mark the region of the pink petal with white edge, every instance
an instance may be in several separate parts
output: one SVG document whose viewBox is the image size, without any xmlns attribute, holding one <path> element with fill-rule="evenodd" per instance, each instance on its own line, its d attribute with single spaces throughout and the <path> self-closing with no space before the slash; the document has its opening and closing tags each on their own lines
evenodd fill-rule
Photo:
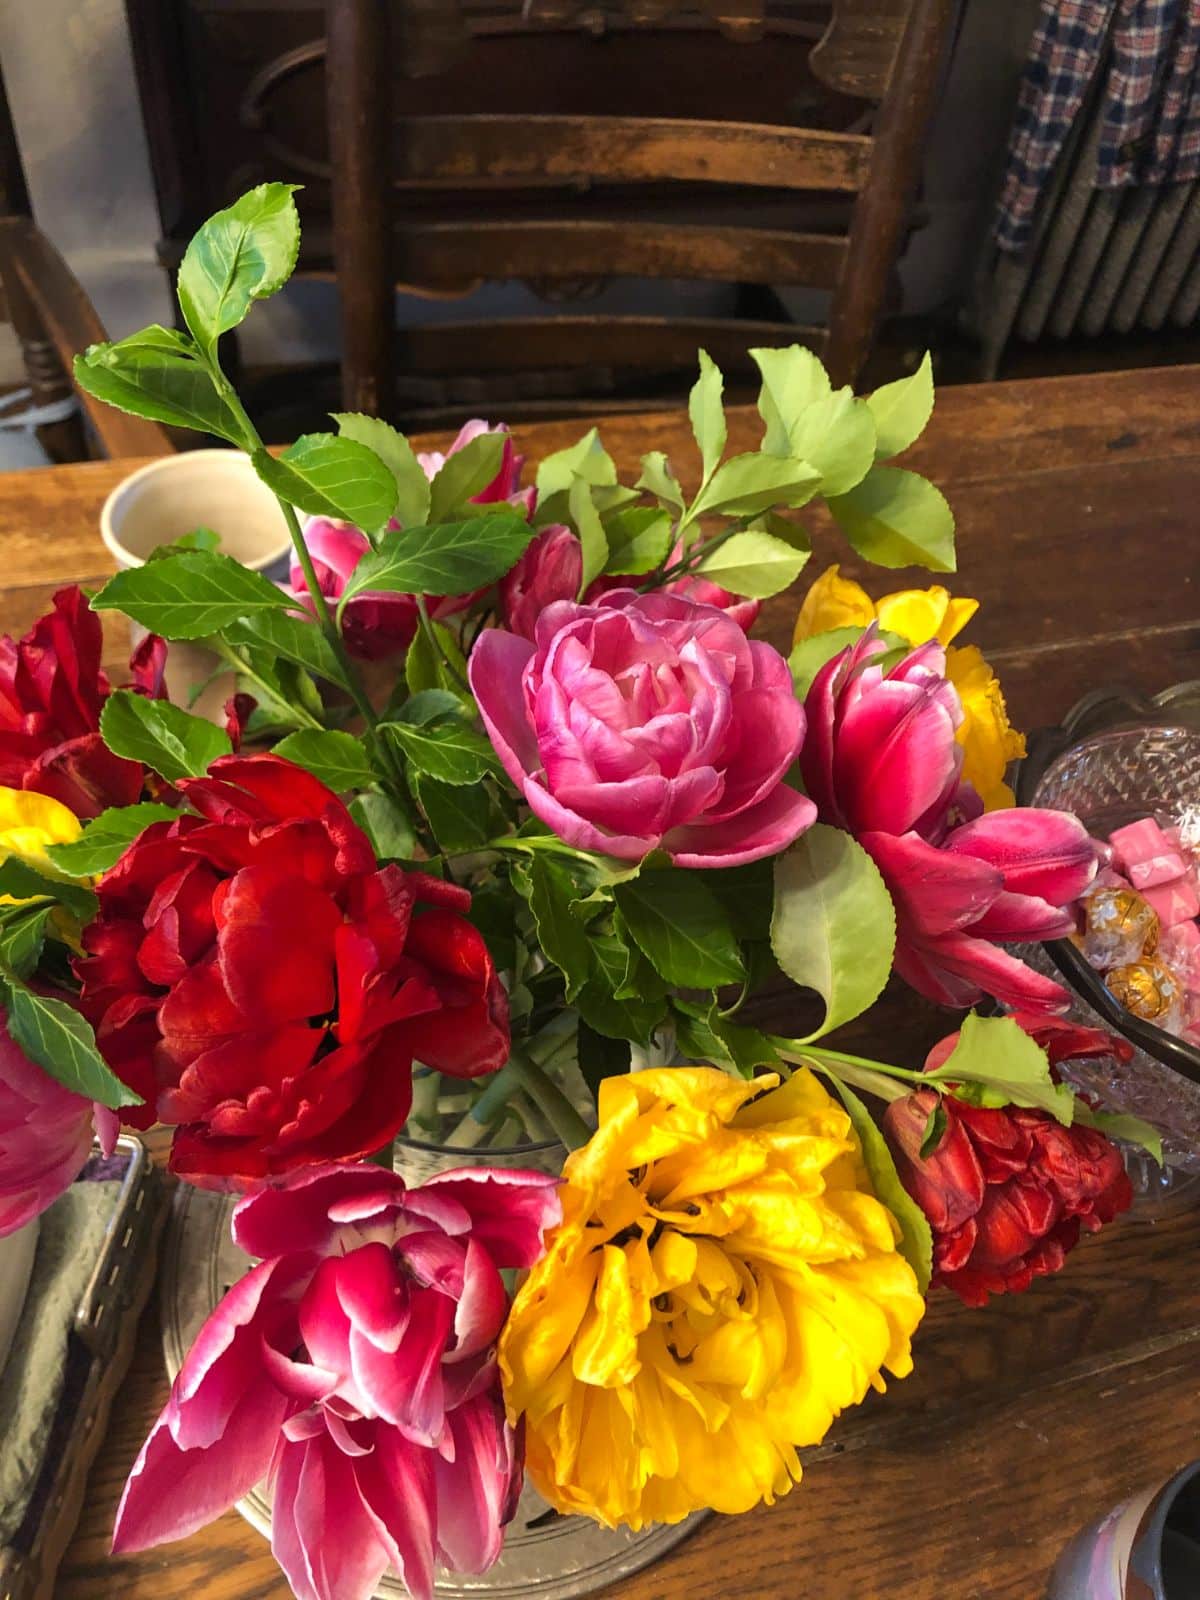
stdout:
<svg viewBox="0 0 1200 1600">
<path fill-rule="evenodd" d="M 325 1432 L 303 1443 L 285 1443 L 280 1451 L 273 1484 L 272 1550 L 298 1600 L 369 1600 L 388 1566 L 388 1555 L 360 1498 L 352 1458 L 343 1455 Z"/>
<path fill-rule="evenodd" d="M 409 1312 L 406 1296 L 392 1251 L 381 1242 L 370 1242 L 349 1253 L 339 1262 L 336 1280 L 338 1297 L 355 1331 L 382 1352 L 392 1354 L 398 1349 L 407 1325 Z"/>
<path fill-rule="evenodd" d="M 432 1453 L 409 1443 L 389 1429 L 377 1428 L 375 1452 L 355 1463 L 357 1483 L 363 1505 L 392 1564 L 415 1600 L 432 1600 L 437 1503 Z"/>
<path fill-rule="evenodd" d="M 437 1461 L 437 1541 L 445 1563 L 460 1572 L 479 1573 L 491 1566 L 502 1550 L 504 1526 L 515 1510 L 513 1488 L 521 1470 L 512 1430 L 508 1429 L 496 1394 L 484 1394 L 455 1412 L 449 1421 L 455 1437 L 454 1464 Z"/>
<path fill-rule="evenodd" d="M 385 1355 L 353 1329 L 350 1338 L 350 1353 L 356 1388 L 364 1399 L 363 1413 L 385 1418 L 416 1444 L 435 1446 L 446 1423 L 441 1365 L 454 1324 L 454 1302 L 434 1289 L 413 1289 L 410 1295 L 410 1316 L 404 1340 L 395 1355 Z"/>
<path fill-rule="evenodd" d="M 730 867 L 758 860 L 783 850 L 816 820 L 817 808 L 808 797 L 782 783 L 759 802 L 733 817 L 710 825 L 698 824 L 672 830 L 661 842 L 676 866 L 688 868 L 715 868 Z"/>
<path fill-rule="evenodd" d="M 235 1207 L 231 1225 L 234 1241 L 250 1256 L 265 1258 L 306 1251 L 325 1253 L 330 1248 L 339 1228 L 331 1219 L 331 1207 L 357 1202 L 376 1211 L 388 1204 L 403 1204 L 405 1185 L 401 1178 L 370 1162 L 346 1164 L 327 1163 L 304 1168 L 282 1180 L 274 1180 L 245 1196 Z"/>
<path fill-rule="evenodd" d="M 446 1362 L 455 1363 L 488 1348 L 498 1336 L 507 1312 L 508 1298 L 500 1273 L 486 1249 L 474 1238 L 467 1246 L 463 1288 L 455 1309 L 454 1325 L 455 1347 L 445 1356 Z"/>
<path fill-rule="evenodd" d="M 1077 817 L 1064 812 L 1024 807 L 993 811 L 954 830 L 945 841 L 944 849 L 989 862 L 1002 872 L 1006 891 L 1033 895 L 1056 906 L 1070 904 L 1090 886 L 1097 869 L 1096 846 Z"/>
<path fill-rule="evenodd" d="M 423 1197 L 435 1193 L 453 1200 L 471 1215 L 473 1238 L 486 1248 L 499 1268 L 531 1267 L 543 1254 L 544 1231 L 561 1223 L 562 1211 L 558 1177 L 523 1169 L 483 1168 L 461 1168 L 442 1173 L 427 1181 L 419 1192 Z"/>
</svg>

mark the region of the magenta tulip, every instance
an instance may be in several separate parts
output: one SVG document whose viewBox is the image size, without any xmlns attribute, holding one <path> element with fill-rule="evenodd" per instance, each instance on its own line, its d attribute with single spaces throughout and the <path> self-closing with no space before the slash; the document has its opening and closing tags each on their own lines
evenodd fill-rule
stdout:
<svg viewBox="0 0 1200 1600">
<path fill-rule="evenodd" d="M 880 664 L 888 649 L 872 625 L 858 642 L 834 657 L 818 672 L 805 702 L 809 729 L 800 760 L 806 788 L 823 820 L 859 836 L 868 829 L 893 834 L 913 832 L 932 841 L 943 835 L 954 813 L 975 815 L 982 809 L 972 789 L 960 781 L 963 755 L 954 735 L 964 716 L 957 692 L 945 677 L 945 651 L 936 641 L 918 647 L 888 670 Z"/>
<path fill-rule="evenodd" d="M 0 1023 L 0 1238 L 16 1231 L 48 1208 L 74 1182 L 90 1154 L 94 1134 L 100 1137 L 105 1154 L 112 1153 L 120 1123 L 115 1113 L 65 1088 L 25 1055 L 9 1035 L 6 1023 Z"/>
<path fill-rule="evenodd" d="M 473 498 L 473 503 L 486 504 L 507 500 L 530 517 L 536 505 L 537 491 L 533 485 L 522 490 L 519 485 L 525 457 L 515 454 L 512 439 L 506 424 L 492 425 L 480 419 L 472 419 L 463 426 L 446 452 L 419 452 L 416 458 L 431 481 L 445 464 L 446 460 L 483 434 L 503 434 L 504 442 L 500 468 L 492 482 Z"/>
<path fill-rule="evenodd" d="M 573 601 L 577 596 L 582 578 L 582 550 L 578 537 L 567 526 L 556 524 L 545 528 L 533 539 L 510 572 L 500 581 L 499 594 L 505 626 L 512 632 L 530 640 L 534 639 L 538 617 L 550 605 L 559 601 Z"/>
<path fill-rule="evenodd" d="M 504 767 L 536 815 L 561 837 L 577 848 L 635 861 L 662 847 L 680 867 L 722 867 L 760 859 L 786 848 L 815 818 L 813 803 L 782 781 L 804 737 L 804 713 L 794 698 L 788 666 L 770 645 L 749 641 L 738 625 L 717 609 L 660 592 L 640 596 L 626 589 L 593 606 L 560 601 L 541 613 L 532 642 L 502 630 L 485 631 L 469 658 L 470 683 L 489 734 Z"/>
<path fill-rule="evenodd" d="M 1064 1009 L 1069 997 L 1064 987 L 1035 972 L 998 945 L 1063 937 L 1074 929 L 1071 904 L 1086 890 L 1097 870 L 1097 851 L 1084 826 L 1074 817 L 1062 812 L 1025 808 L 992 812 L 953 830 L 938 847 L 911 831 L 899 836 L 880 831 L 863 832 L 858 839 L 877 864 L 895 904 L 897 917 L 896 971 L 916 990 L 936 1002 L 965 1008 L 989 994 L 1009 1006 L 1037 1013 Z"/>
<path fill-rule="evenodd" d="M 367 1600 L 390 1565 L 417 1600 L 431 1600 L 435 1561 L 457 1571 L 481 1572 L 496 1560 L 521 1487 L 521 1444 L 505 1417 L 494 1346 L 509 1307 L 500 1269 L 529 1267 L 541 1254 L 544 1230 L 561 1220 L 556 1179 L 538 1173 L 495 1169 L 454 1170 L 413 1189 L 377 1165 L 311 1167 L 243 1199 L 234 1210 L 233 1237 L 260 1264 L 230 1290 L 204 1325 L 173 1385 L 169 1400 L 132 1469 L 117 1515 L 113 1550 L 135 1551 L 185 1536 L 217 1517 L 265 1477 L 273 1482 L 272 1548 L 298 1600 Z"/>
</svg>

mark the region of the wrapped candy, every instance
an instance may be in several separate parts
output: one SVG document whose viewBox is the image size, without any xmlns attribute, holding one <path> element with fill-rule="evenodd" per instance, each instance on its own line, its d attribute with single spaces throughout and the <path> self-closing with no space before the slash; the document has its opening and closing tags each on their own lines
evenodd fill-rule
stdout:
<svg viewBox="0 0 1200 1600">
<path fill-rule="evenodd" d="M 1152 956 L 1142 960 L 1117 966 L 1106 974 L 1105 983 L 1111 994 L 1132 1014 L 1170 1032 L 1178 1032 L 1184 1020 L 1185 992 L 1183 985 L 1169 967 Z"/>
<path fill-rule="evenodd" d="M 1091 965 L 1103 971 L 1137 962 L 1157 949 L 1159 934 L 1159 917 L 1143 896 L 1131 889 L 1107 887 L 1092 892 L 1084 901 L 1085 920 L 1082 943 L 1083 953 Z"/>
</svg>

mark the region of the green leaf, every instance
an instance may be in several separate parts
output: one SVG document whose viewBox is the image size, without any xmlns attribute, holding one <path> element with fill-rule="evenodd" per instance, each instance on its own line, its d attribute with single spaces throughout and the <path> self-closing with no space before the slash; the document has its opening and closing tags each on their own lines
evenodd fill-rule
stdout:
<svg viewBox="0 0 1200 1600">
<path fill-rule="evenodd" d="M 923 1075 L 931 1083 L 954 1084 L 956 1096 L 973 1104 L 993 1107 L 1011 1104 L 1045 1110 L 1066 1126 L 1072 1123 L 1076 1101 L 1069 1087 L 1053 1082 L 1046 1054 L 1011 1017 L 983 1018 L 969 1013 L 963 1020 L 958 1043 L 949 1058 L 936 1070 Z"/>
<path fill-rule="evenodd" d="M 49 898 L 61 904 L 81 921 L 89 921 L 96 911 L 98 902 L 91 890 L 73 882 L 64 882 L 45 875 L 18 856 L 11 855 L 0 861 L 0 896 L 7 896 L 17 901 Z"/>
<path fill-rule="evenodd" d="M 629 948 L 617 935 L 591 930 L 588 941 L 592 973 L 577 994 L 575 1003 L 580 1014 L 591 1028 L 607 1038 L 629 1040 L 646 1046 L 663 1019 L 666 1007 L 661 995 L 616 999 L 616 992 L 624 986 L 629 970 Z"/>
<path fill-rule="evenodd" d="M 691 508 L 689 521 L 702 514 L 718 512 L 731 516 L 755 515 L 779 504 L 794 508 L 804 505 L 820 487 L 821 474 L 808 462 L 755 453 L 749 453 L 729 458 L 716 471 Z"/>
<path fill-rule="evenodd" d="M 446 852 L 470 851 L 484 847 L 494 835 L 491 812 L 492 808 L 488 796 L 475 788 L 444 783 L 421 772 L 410 771 L 408 778 L 414 797 L 424 813 L 439 847 Z"/>
<path fill-rule="evenodd" d="M 568 489 L 577 476 L 593 487 L 614 487 L 618 484 L 617 468 L 600 441 L 597 429 L 593 427 L 574 445 L 545 457 L 538 467 L 536 478 L 539 502 Z"/>
<path fill-rule="evenodd" d="M 151 700 L 129 690 L 116 690 L 109 695 L 101 712 L 100 731 L 106 745 L 117 755 L 142 763 L 170 782 L 204 774 L 216 758 L 232 753 L 232 743 L 223 729 L 166 701 Z"/>
<path fill-rule="evenodd" d="M 940 1094 L 927 1120 L 919 1151 L 920 1159 L 926 1159 L 935 1152 L 940 1145 L 948 1125 L 948 1119 Z"/>
<path fill-rule="evenodd" d="M 877 436 L 875 453 L 877 459 L 886 460 L 908 449 L 922 432 L 929 421 L 934 405 L 934 388 L 930 353 L 926 352 L 919 368 L 913 374 L 877 389 L 866 401 L 875 419 Z"/>
<path fill-rule="evenodd" d="M 932 1235 L 928 1221 L 918 1205 L 905 1190 L 884 1137 L 865 1105 L 851 1089 L 831 1073 L 830 1080 L 849 1114 L 876 1197 L 893 1216 L 900 1230 L 899 1249 L 915 1272 L 920 1293 L 926 1294 L 932 1274 Z"/>
<path fill-rule="evenodd" d="M 773 861 L 767 858 L 738 866 L 704 871 L 701 880 L 721 902 L 739 941 L 765 941 L 769 939 L 773 897 Z"/>
<path fill-rule="evenodd" d="M 710 477 L 719 463 L 724 452 L 727 436 L 726 421 L 722 402 L 723 386 L 723 374 L 703 349 L 698 352 L 700 375 L 689 396 L 688 410 L 693 433 L 702 458 L 704 481 Z"/>
<path fill-rule="evenodd" d="M 175 821 L 180 813 L 173 807 L 147 802 L 124 807 L 108 808 L 85 826 L 79 839 L 70 843 L 47 846 L 47 853 L 56 867 L 76 877 L 87 877 L 105 872 L 118 860 L 130 843 L 155 821 Z"/>
<path fill-rule="evenodd" d="M 263 183 L 240 197 L 233 205 L 208 219 L 190 241 L 178 275 L 177 294 L 187 325 L 198 343 L 211 355 L 221 334 L 241 324 L 253 301 L 273 295 L 292 274 L 299 252 L 300 226 L 293 195 L 299 186 L 281 183 Z"/>
<path fill-rule="evenodd" d="M 453 696 L 459 703 L 460 714 L 476 715 L 476 709 L 473 701 L 455 678 L 447 665 L 447 656 L 465 681 L 466 677 L 466 662 L 452 632 L 442 624 L 434 622 L 431 627 L 438 647 L 432 642 L 423 628 L 418 631 L 411 643 L 405 657 L 404 670 L 405 683 L 411 696 L 435 689 Z M 398 720 L 410 720 L 397 711 Z"/>
<path fill-rule="evenodd" d="M 358 413 L 332 413 L 340 437 L 350 439 L 368 448 L 385 463 L 394 478 L 397 497 L 393 515 L 406 527 L 419 526 L 428 523 L 431 497 L 430 483 L 407 438 L 381 419 Z"/>
<path fill-rule="evenodd" d="M 889 568 L 919 565 L 936 572 L 955 571 L 954 516 L 941 492 L 927 479 L 903 469 L 875 465 L 860 483 L 845 495 L 828 498 L 829 508 L 855 550 L 868 561 Z"/>
<path fill-rule="evenodd" d="M 808 531 L 803 524 L 792 518 L 771 510 L 767 510 L 756 517 L 751 525 L 751 531 L 765 532 L 798 550 L 804 552 L 806 556 L 811 555 L 812 546 Z"/>
<path fill-rule="evenodd" d="M 809 558 L 809 554 L 764 533 L 747 530 L 734 534 L 703 555 L 694 570 L 706 578 L 736 594 L 756 598 L 768 598 L 785 590 L 794 582 Z"/>
<path fill-rule="evenodd" d="M 258 476 L 283 500 L 306 513 L 348 521 L 368 534 L 375 534 L 387 524 L 397 504 L 397 487 L 391 471 L 372 450 L 350 438 L 340 438 L 331 434 L 310 434 L 301 437 L 277 458 L 262 448 L 253 451 L 252 460 Z"/>
<path fill-rule="evenodd" d="M 775 1048 L 765 1036 L 755 1028 L 730 1022 L 722 1018 L 715 1003 L 706 1007 L 677 999 L 672 1002 L 676 1017 L 676 1037 L 678 1048 L 685 1057 L 718 1066 L 747 1078 L 752 1077 L 759 1066 L 771 1066 L 779 1060 Z"/>
<path fill-rule="evenodd" d="M 848 626 L 813 635 L 797 643 L 788 658 L 796 697 L 802 700 L 806 697 L 817 674 L 827 662 L 860 639 L 865 629 L 857 626 Z M 880 630 L 878 636 L 887 644 L 889 651 L 898 650 L 907 653 L 912 647 L 900 636 L 888 630 Z"/>
<path fill-rule="evenodd" d="M 622 507 L 612 517 L 603 520 L 609 548 L 608 558 L 604 568 L 606 575 L 641 575 L 665 563 L 670 552 L 673 540 L 673 524 L 669 514 L 658 507 L 634 507 Z"/>
<path fill-rule="evenodd" d="M 34 906 L 4 908 L 7 912 L 0 924 L 0 964 L 19 978 L 27 978 L 37 967 L 45 942 L 47 922 L 55 908 L 52 904 L 42 903 Z"/>
<path fill-rule="evenodd" d="M 866 402 L 856 398 L 848 386 L 816 402 L 797 420 L 790 433 L 791 455 L 809 462 L 821 475 L 821 493 L 827 497 L 846 493 L 864 478 L 875 460 L 876 430 L 873 416 Z"/>
<path fill-rule="evenodd" d="M 644 869 L 637 878 L 617 885 L 614 894 L 634 940 L 667 983 L 685 988 L 706 989 L 743 981 L 745 968 L 728 915 L 718 898 L 695 873 L 677 869 Z"/>
<path fill-rule="evenodd" d="M 593 1029 L 581 1018 L 579 1022 L 577 1036 L 579 1069 L 594 1097 L 598 1097 L 600 1085 L 606 1077 L 627 1073 L 632 1062 L 628 1040 L 609 1038 Z"/>
<path fill-rule="evenodd" d="M 87 1099 L 95 1100 L 112 1109 L 141 1104 L 142 1100 L 109 1069 L 96 1047 L 93 1030 L 80 1013 L 66 1002 L 37 994 L 10 976 L 3 983 L 7 992 L 8 1030 L 14 1042 L 55 1080 Z"/>
<path fill-rule="evenodd" d="M 589 487 L 583 479 L 577 477 L 570 486 L 568 500 L 571 519 L 579 536 L 582 552 L 582 574 L 579 592 L 580 598 L 592 583 L 605 569 L 609 554 L 609 547 L 599 514 L 593 504 Z"/>
<path fill-rule="evenodd" d="M 91 600 L 91 610 L 120 610 L 149 630 L 171 640 L 194 640 L 219 632 L 241 618 L 292 608 L 296 603 L 262 575 L 225 556 L 204 551 L 174 557 L 117 573 Z"/>
<path fill-rule="evenodd" d="M 1120 1140 L 1144 1149 L 1157 1163 L 1163 1165 L 1163 1152 L 1161 1135 L 1152 1125 L 1131 1114 L 1102 1112 L 1092 1109 L 1082 1098 L 1076 1097 L 1074 1121 L 1095 1129 L 1111 1139 Z"/>
<path fill-rule="evenodd" d="M 360 560 L 343 593 L 341 605 L 365 590 L 448 595 L 466 594 L 493 583 L 512 568 L 536 532 L 522 515 L 506 511 L 458 523 L 388 532 L 382 539 L 378 549 Z"/>
<path fill-rule="evenodd" d="M 571 904 L 579 895 L 580 889 L 567 869 L 544 853 L 535 852 L 524 866 L 523 875 L 528 885 L 528 903 L 534 919 L 539 945 L 545 955 L 564 974 L 566 1000 L 572 1001 L 587 978 L 591 967 L 588 933 L 570 910 Z"/>
<path fill-rule="evenodd" d="M 417 726 L 421 726 L 450 717 L 462 717 L 463 703 L 461 696 L 440 688 L 428 688 L 416 692 L 395 711 L 395 720 Z"/>
<path fill-rule="evenodd" d="M 267 651 L 305 669 L 327 682 L 343 688 L 348 686 L 344 671 L 327 639 L 316 622 L 279 609 L 262 609 L 251 615 L 238 618 L 221 630 L 227 643 L 235 647 L 246 646 Z"/>
<path fill-rule="evenodd" d="M 154 325 L 119 342 L 92 345 L 81 355 L 76 356 L 73 365 L 75 378 L 81 389 L 119 410 L 173 426 L 214 434 L 240 446 L 249 442 L 242 423 L 217 390 L 212 376 L 194 356 L 190 340 Z"/>
<path fill-rule="evenodd" d="M 400 748 L 408 761 L 418 771 L 452 785 L 473 785 L 498 769 L 498 762 L 491 743 L 484 734 L 461 722 L 441 723 L 429 726 L 412 726 L 399 721 L 380 725 Z"/>
<path fill-rule="evenodd" d="M 220 545 L 220 535 L 215 530 L 205 527 L 200 527 L 182 535 L 171 543 L 155 547 L 145 559 L 149 562 L 161 560 L 174 555 L 198 551 L 216 552 Z"/>
<path fill-rule="evenodd" d="M 273 753 L 298 765 L 314 775 L 336 793 L 341 793 L 368 785 L 377 778 L 361 738 L 340 731 L 303 729 L 287 736 L 276 745 Z"/>
<path fill-rule="evenodd" d="M 869 854 L 848 834 L 824 824 L 813 824 L 775 864 L 775 889 L 771 944 L 781 969 L 798 985 L 817 991 L 826 1003 L 824 1022 L 809 1038 L 816 1039 L 864 1012 L 882 992 L 890 973 L 895 943 L 895 912 L 883 879 Z"/>
<path fill-rule="evenodd" d="M 831 395 L 831 384 L 822 364 L 812 352 L 802 347 L 794 345 L 778 349 L 754 348 L 748 352 L 759 368 L 763 380 L 757 404 L 766 427 L 761 449 L 766 453 L 778 456 L 791 456 L 791 426 L 812 406 Z"/>
<path fill-rule="evenodd" d="M 349 806 L 350 814 L 367 835 L 378 858 L 382 861 L 399 859 L 411 860 L 415 846 L 415 834 L 410 820 L 400 805 L 390 796 L 378 790 L 369 790 L 354 797 Z"/>
<path fill-rule="evenodd" d="M 641 458 L 641 472 L 636 487 L 648 491 L 660 501 L 680 512 L 684 509 L 684 496 L 665 454 L 660 451 L 651 451 Z"/>
<path fill-rule="evenodd" d="M 432 480 L 429 521 L 434 524 L 445 521 L 486 489 L 495 479 L 501 470 L 507 435 L 501 432 L 489 432 L 478 435 L 462 448 L 446 456 L 444 463 Z"/>
</svg>

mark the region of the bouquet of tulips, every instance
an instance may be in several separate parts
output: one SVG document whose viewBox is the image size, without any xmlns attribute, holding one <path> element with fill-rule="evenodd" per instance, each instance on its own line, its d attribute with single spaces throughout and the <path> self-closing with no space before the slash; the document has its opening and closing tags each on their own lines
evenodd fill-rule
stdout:
<svg viewBox="0 0 1200 1600">
<path fill-rule="evenodd" d="M 1099 1115 L 1058 1079 L 1061 1060 L 1122 1051 L 1121 1042 L 1059 1020 L 1067 996 L 1003 947 L 1064 934 L 1097 866 L 1097 847 L 1071 815 L 1014 808 L 1004 769 L 1022 747 L 980 651 L 952 642 L 976 607 L 935 587 L 872 598 L 832 567 L 806 591 L 790 659 L 749 635 L 761 601 L 794 585 L 811 552 L 800 510 L 819 498 L 863 561 L 953 570 L 953 517 L 930 482 L 889 462 L 920 433 L 934 404 L 929 366 L 861 400 L 801 348 L 761 350 L 760 448 L 727 457 L 721 374 L 704 354 L 689 407 L 697 454 L 681 476 L 654 450 L 627 484 L 595 433 L 540 463 L 531 483 L 506 429 L 469 422 L 445 454 L 421 454 L 384 421 L 355 414 L 277 454 L 265 450 L 219 362 L 219 338 L 289 277 L 300 240 L 291 187 L 269 183 L 204 224 L 178 274 L 185 333 L 155 327 L 80 357 L 78 381 L 107 402 L 247 450 L 291 529 L 295 561 L 286 587 L 237 564 L 201 529 L 88 596 L 68 589 L 24 640 L 0 648 L 0 1144 L 0 1229 L 12 1229 L 48 1205 L 117 1123 L 172 1128 L 170 1167 L 184 1182 L 237 1193 L 233 1235 L 254 1265 L 210 1317 L 129 1477 L 114 1541 L 124 1551 L 187 1535 L 267 1478 L 273 1486 L 273 1549 L 299 1600 L 360 1600 L 390 1566 L 425 1600 L 437 1565 L 477 1573 L 496 1559 L 526 1471 L 551 1506 L 614 1526 L 678 1521 L 700 1507 L 738 1513 L 788 1492 L 837 1414 L 911 1369 L 910 1345 L 932 1283 L 975 1305 L 1060 1267 L 1079 1237 L 1128 1207 L 1132 1193 L 1110 1131 L 1155 1146 L 1151 1129 Z M 923 1066 L 849 1056 L 828 1037 L 874 1004 L 892 974 L 960 1016 Z M 222 728 L 164 697 L 164 665 L 175 640 L 203 641 L 236 682 Z M 754 995 L 784 982 L 821 997 L 822 1020 L 798 1038 L 757 1027 Z M 404 1133 L 462 1151 L 463 1166 L 412 1187 L 393 1171 L 392 1142 Z M 100 670 L 102 614 L 113 610 L 149 631 L 121 688 Z M 489 1164 L 489 1151 L 558 1140 L 562 1175 Z M 987 998 L 1012 1015 L 974 1015 Z"/>
</svg>

